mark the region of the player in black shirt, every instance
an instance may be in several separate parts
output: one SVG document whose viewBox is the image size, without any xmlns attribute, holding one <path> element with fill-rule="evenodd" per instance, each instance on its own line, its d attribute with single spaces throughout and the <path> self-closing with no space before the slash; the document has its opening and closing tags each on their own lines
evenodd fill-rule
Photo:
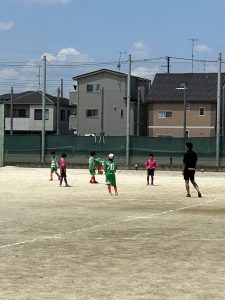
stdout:
<svg viewBox="0 0 225 300">
<path fill-rule="evenodd" d="M 189 142 L 187 143 L 186 144 L 186 153 L 184 154 L 183 161 L 183 174 L 185 182 L 186 192 L 187 190 L 187 196 L 185 197 L 191 197 L 190 192 L 189 180 L 190 180 L 192 184 L 197 191 L 198 193 L 198 197 L 202 197 L 198 186 L 196 182 L 194 177 L 195 175 L 195 169 L 198 158 L 196 152 L 195 152 L 192 150 L 193 146 L 193 144 Z"/>
</svg>

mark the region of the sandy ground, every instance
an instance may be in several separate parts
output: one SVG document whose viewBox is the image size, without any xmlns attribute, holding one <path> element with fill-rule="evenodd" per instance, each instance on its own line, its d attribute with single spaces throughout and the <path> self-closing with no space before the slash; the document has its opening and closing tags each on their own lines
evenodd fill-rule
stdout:
<svg viewBox="0 0 225 300">
<path fill-rule="evenodd" d="M 97 177 L 100 184 L 90 185 L 88 171 L 75 169 L 68 171 L 68 180 L 72 187 L 68 188 L 58 186 L 58 181 L 49 182 L 49 169 L 32 169 L 9 167 L 0 168 L 0 299 L 126 299 L 225 299 L 225 173 L 197 173 L 196 180 L 200 187 L 203 197 L 198 199 L 196 191 L 191 190 L 192 198 L 186 198 L 183 179 L 180 172 L 156 172 L 155 186 L 145 186 L 145 171 L 118 171 L 117 177 L 119 196 L 108 196 L 103 175 Z"/>
</svg>

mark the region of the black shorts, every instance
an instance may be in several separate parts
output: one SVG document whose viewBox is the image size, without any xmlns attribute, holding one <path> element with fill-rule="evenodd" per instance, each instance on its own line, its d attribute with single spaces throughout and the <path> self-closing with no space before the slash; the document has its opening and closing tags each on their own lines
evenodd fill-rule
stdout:
<svg viewBox="0 0 225 300">
<path fill-rule="evenodd" d="M 150 176 L 154 176 L 154 169 L 147 169 L 147 175 Z"/>
<path fill-rule="evenodd" d="M 63 179 L 64 178 L 66 177 L 66 173 L 64 169 L 62 169 L 60 173 L 60 175 Z"/>
<path fill-rule="evenodd" d="M 184 170 L 184 175 L 183 173 L 184 177 L 184 180 L 189 180 L 194 181 L 195 177 L 195 170 Z"/>
</svg>

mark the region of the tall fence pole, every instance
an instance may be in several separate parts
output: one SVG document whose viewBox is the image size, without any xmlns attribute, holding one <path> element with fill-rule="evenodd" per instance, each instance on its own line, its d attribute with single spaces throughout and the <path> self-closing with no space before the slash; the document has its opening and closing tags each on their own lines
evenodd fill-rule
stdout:
<svg viewBox="0 0 225 300">
<path fill-rule="evenodd" d="M 141 91 L 140 87 L 138 87 L 138 91 L 137 106 L 137 136 L 140 136 L 140 111 L 141 95 Z"/>
<path fill-rule="evenodd" d="M 58 86 L 57 93 L 57 99 L 56 114 L 56 131 L 58 136 L 59 134 L 59 118 L 60 120 L 59 115 L 60 108 L 59 110 L 60 104 L 60 89 Z"/>
<path fill-rule="evenodd" d="M 128 67 L 127 84 L 127 116 L 126 133 L 126 166 L 129 166 L 130 160 L 130 95 L 131 77 L 131 54 L 129 54 L 128 57 Z"/>
<path fill-rule="evenodd" d="M 42 99 L 42 138 L 41 155 L 41 162 L 44 163 L 45 161 L 45 111 L 46 87 L 46 56 L 43 56 L 43 82 Z"/>
<path fill-rule="evenodd" d="M 223 54 L 219 53 L 218 58 L 218 72 L 217 95 L 217 113 L 216 132 L 216 166 L 219 167 L 220 165 L 220 145 L 221 123 L 220 125 L 221 121 L 221 69 L 222 59 L 222 55 Z"/>
<path fill-rule="evenodd" d="M 13 100 L 14 94 L 13 87 L 11 87 L 11 97 L 10 112 L 10 135 L 13 135 Z"/>
</svg>

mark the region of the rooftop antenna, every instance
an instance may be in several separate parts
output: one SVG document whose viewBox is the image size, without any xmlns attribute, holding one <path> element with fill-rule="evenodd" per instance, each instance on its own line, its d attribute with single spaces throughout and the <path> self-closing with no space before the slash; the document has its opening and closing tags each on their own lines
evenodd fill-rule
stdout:
<svg viewBox="0 0 225 300">
<path fill-rule="evenodd" d="M 189 39 L 192 43 L 192 72 L 193 74 L 194 64 L 194 46 L 197 41 L 199 41 L 199 39 L 197 38 L 191 38 L 193 39 Z"/>
</svg>

